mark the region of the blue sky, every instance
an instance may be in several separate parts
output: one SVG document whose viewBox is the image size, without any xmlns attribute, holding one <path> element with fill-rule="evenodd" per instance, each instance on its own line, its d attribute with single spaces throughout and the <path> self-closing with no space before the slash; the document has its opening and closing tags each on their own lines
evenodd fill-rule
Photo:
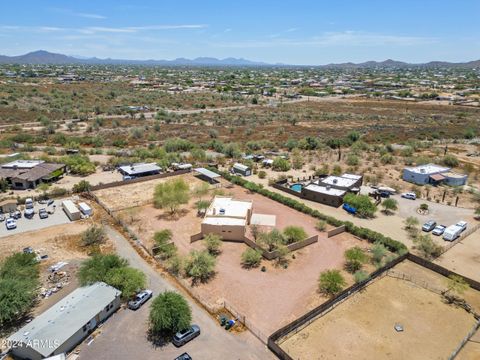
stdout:
<svg viewBox="0 0 480 360">
<path fill-rule="evenodd" d="M 0 14 L 0 55 L 17 55 L 39 49 L 71 55 L 134 59 L 171 59 L 179 57 L 193 58 L 198 56 L 227 57 L 239 57 L 272 63 L 303 64 L 323 64 L 337 62 L 395 59 L 412 62 L 424 62 L 432 60 L 461 61 L 480 59 L 480 0 L 404 0 L 400 1 L 360 0 L 310 1 L 304 0 L 186 1 L 99 0 L 95 1 L 51 0 L 3 1 Z"/>
</svg>

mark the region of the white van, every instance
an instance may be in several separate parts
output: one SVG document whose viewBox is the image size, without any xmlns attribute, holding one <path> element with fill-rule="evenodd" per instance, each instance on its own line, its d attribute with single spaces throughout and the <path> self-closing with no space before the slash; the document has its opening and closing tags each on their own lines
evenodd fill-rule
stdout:
<svg viewBox="0 0 480 360">
<path fill-rule="evenodd" d="M 459 237 L 463 230 L 463 228 L 457 225 L 452 225 L 448 227 L 447 227 L 444 232 L 443 235 L 443 239 L 447 241 L 453 241 L 457 239 Z"/>
<path fill-rule="evenodd" d="M 31 198 L 27 198 L 25 201 L 25 208 L 28 209 L 32 209 L 34 206 L 33 200 Z"/>
</svg>

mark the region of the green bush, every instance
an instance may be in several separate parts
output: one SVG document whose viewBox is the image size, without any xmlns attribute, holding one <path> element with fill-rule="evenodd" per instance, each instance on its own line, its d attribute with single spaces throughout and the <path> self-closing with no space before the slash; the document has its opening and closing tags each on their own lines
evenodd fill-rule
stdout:
<svg viewBox="0 0 480 360">
<path fill-rule="evenodd" d="M 345 251 L 344 256 L 346 261 L 345 266 L 347 270 L 351 273 L 354 273 L 361 269 L 364 263 L 367 262 L 368 257 L 362 249 L 356 246 L 354 247 L 349 249 Z"/>
<path fill-rule="evenodd" d="M 299 226 L 288 226 L 283 230 L 283 234 L 287 244 L 290 244 L 304 240 L 307 238 L 307 234 L 303 228 Z"/>
<path fill-rule="evenodd" d="M 249 247 L 242 253 L 241 257 L 241 261 L 242 265 L 246 268 L 252 268 L 257 267 L 261 264 L 262 256 L 261 252 L 258 250 L 253 249 Z"/>
<path fill-rule="evenodd" d="M 215 271 L 215 267 L 216 263 L 215 258 L 206 251 L 202 251 L 192 250 L 186 260 L 184 265 L 185 273 L 188 277 L 192 278 L 192 281 L 194 284 L 198 282 L 206 282 L 214 275 Z"/>
<path fill-rule="evenodd" d="M 218 235 L 211 233 L 206 235 L 204 239 L 205 245 L 205 247 L 209 254 L 215 256 L 219 255 L 221 252 L 221 248 L 223 243 L 221 237 Z"/>
<path fill-rule="evenodd" d="M 356 208 L 358 216 L 369 218 L 373 217 L 377 209 L 376 205 L 372 201 L 368 195 L 357 195 L 349 193 L 344 196 L 344 202 Z"/>
<path fill-rule="evenodd" d="M 355 272 L 353 276 L 354 276 L 354 280 L 356 284 L 357 283 L 367 280 L 369 278 L 369 274 L 365 271 L 363 270 L 359 270 Z"/>
<path fill-rule="evenodd" d="M 95 172 L 96 168 L 95 164 L 91 162 L 87 156 L 77 155 L 71 155 L 69 156 L 65 156 L 60 159 L 61 162 L 67 165 L 73 175 L 74 174 L 84 176 L 91 174 Z"/>
<path fill-rule="evenodd" d="M 104 228 L 100 226 L 94 225 L 92 225 L 86 230 L 82 233 L 81 240 L 81 244 L 82 246 L 86 246 L 99 245 L 105 243 L 106 239 L 106 233 Z"/>
<path fill-rule="evenodd" d="M 275 158 L 272 164 L 272 169 L 276 171 L 281 171 L 285 172 L 289 170 L 290 170 L 291 166 L 289 161 L 283 158 L 279 157 L 278 157 L 276 158 Z"/>
<path fill-rule="evenodd" d="M 79 183 L 75 184 L 74 185 L 72 189 L 73 192 L 76 193 L 88 192 L 90 190 L 91 186 L 89 182 L 85 180 L 81 180 Z"/>
<path fill-rule="evenodd" d="M 340 292 L 346 286 L 346 282 L 340 271 L 336 270 L 328 270 L 321 273 L 318 281 L 319 291 L 326 295 L 333 296 Z"/>
</svg>

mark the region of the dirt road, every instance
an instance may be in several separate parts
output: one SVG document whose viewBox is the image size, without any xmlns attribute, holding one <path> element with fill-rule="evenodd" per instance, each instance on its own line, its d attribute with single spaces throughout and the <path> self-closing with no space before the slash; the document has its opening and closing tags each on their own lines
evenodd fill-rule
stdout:
<svg viewBox="0 0 480 360">
<path fill-rule="evenodd" d="M 149 303 L 137 311 L 121 310 L 105 323 L 99 336 L 89 345 L 85 344 L 81 345 L 80 359 L 114 360 L 129 359 L 172 359 L 186 351 L 195 359 L 271 359 L 275 358 L 264 345 L 249 332 L 234 335 L 221 328 L 211 316 L 192 300 L 187 297 L 192 310 L 193 321 L 201 327 L 201 335 L 197 338 L 178 350 L 171 344 L 161 347 L 154 347 L 147 338 Z M 122 235 L 107 225 L 107 232 L 115 244 L 118 254 L 128 260 L 130 265 L 143 271 L 147 276 L 150 288 L 154 291 L 154 295 L 166 290 L 176 290 L 176 288 L 144 261 Z"/>
</svg>

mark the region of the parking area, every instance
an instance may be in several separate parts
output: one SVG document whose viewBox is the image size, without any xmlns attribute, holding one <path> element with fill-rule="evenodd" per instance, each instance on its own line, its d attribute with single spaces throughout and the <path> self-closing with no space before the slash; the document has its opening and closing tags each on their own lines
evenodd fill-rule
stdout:
<svg viewBox="0 0 480 360">
<path fill-rule="evenodd" d="M 14 229 L 7 229 L 6 224 L 6 219 L 0 227 L 0 237 L 8 236 L 25 232 L 37 230 L 52 226 L 65 224 L 71 222 L 63 210 L 61 204 L 63 200 L 55 200 L 51 205 L 35 203 L 34 206 L 34 215 L 30 218 L 26 218 L 22 210 L 21 218 L 17 219 L 16 222 L 17 227 Z M 47 218 L 41 219 L 39 216 L 39 210 L 43 208 L 46 209 L 49 213 Z"/>
</svg>

